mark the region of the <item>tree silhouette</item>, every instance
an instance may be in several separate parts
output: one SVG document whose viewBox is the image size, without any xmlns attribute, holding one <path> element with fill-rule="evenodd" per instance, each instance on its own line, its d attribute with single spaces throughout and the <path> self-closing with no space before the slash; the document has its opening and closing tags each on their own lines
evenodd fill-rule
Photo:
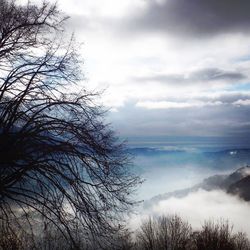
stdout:
<svg viewBox="0 0 250 250">
<path fill-rule="evenodd" d="M 45 221 L 56 226 L 64 236 L 73 241 L 72 229 L 76 222 L 82 227 L 86 237 L 93 237 L 97 235 L 102 239 L 119 227 L 115 226 L 122 212 L 128 210 L 133 203 L 129 195 L 140 180 L 130 172 L 129 165 L 129 159 L 124 150 L 124 145 L 120 144 L 109 126 L 103 122 L 104 111 L 101 106 L 96 104 L 95 100 L 98 95 L 79 88 L 82 78 L 80 57 L 77 53 L 76 44 L 72 36 L 65 44 L 66 36 L 64 29 L 65 18 L 55 6 L 45 2 L 39 6 L 28 4 L 24 6 L 19 5 L 13 1 L 1 1 L 0 10 L 0 157 L 0 200 L 1 222 L 10 225 L 12 220 L 22 217 L 30 225 L 36 215 L 39 222 Z"/>
<path fill-rule="evenodd" d="M 250 250 L 250 242 L 245 233 L 241 232 L 234 233 L 232 230 L 233 228 L 228 221 L 222 220 L 215 222 L 213 220 L 205 221 L 200 230 L 193 231 L 191 225 L 180 217 L 176 215 L 166 215 L 159 217 L 150 217 L 144 221 L 142 223 L 136 234 L 134 245 L 131 249 L 138 250 L 213 250 Z"/>
<path fill-rule="evenodd" d="M 154 250 L 170 250 L 174 249 L 178 250 L 193 249 L 191 246 L 190 241 L 192 230 L 191 226 L 186 222 L 182 220 L 179 216 L 175 215 L 163 216 L 156 218 L 150 217 L 142 223 L 136 235 L 136 249 L 141 250 L 139 249 Z"/>
</svg>

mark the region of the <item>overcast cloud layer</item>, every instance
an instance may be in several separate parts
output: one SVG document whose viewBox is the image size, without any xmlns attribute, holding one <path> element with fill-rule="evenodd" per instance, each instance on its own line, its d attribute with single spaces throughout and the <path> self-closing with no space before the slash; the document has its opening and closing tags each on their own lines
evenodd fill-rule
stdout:
<svg viewBox="0 0 250 250">
<path fill-rule="evenodd" d="M 230 33 L 235 32 L 237 33 L 250 31 L 250 14 L 248 10 L 250 9 L 250 2 L 247 0 L 211 0 L 207 1 L 193 0 L 185 1 L 187 0 L 162 0 L 158 1 L 150 0 L 147 8 L 144 13 L 136 17 L 134 17 L 137 24 L 136 26 L 138 30 L 145 30 L 158 31 L 177 34 L 183 36 L 193 36 L 198 37 L 203 36 L 208 37 L 225 33 Z"/>
<path fill-rule="evenodd" d="M 193 0 L 124 0 L 120 1 L 112 0 L 58 0 L 59 7 L 71 17 L 68 28 L 75 33 L 78 41 L 83 42 L 80 52 L 85 60 L 84 70 L 87 81 L 86 85 L 91 89 L 107 89 L 101 99 L 105 106 L 111 110 L 109 120 L 121 135 L 175 135 L 232 136 L 238 138 L 247 137 L 250 126 L 249 110 L 250 106 L 250 2 L 246 0 L 211 0 L 207 1 Z"/>
</svg>

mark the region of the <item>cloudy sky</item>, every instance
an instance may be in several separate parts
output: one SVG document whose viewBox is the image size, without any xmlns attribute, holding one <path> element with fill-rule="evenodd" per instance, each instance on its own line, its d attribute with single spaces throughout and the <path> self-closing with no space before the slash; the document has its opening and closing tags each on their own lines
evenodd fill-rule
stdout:
<svg viewBox="0 0 250 250">
<path fill-rule="evenodd" d="M 81 50 L 85 63 L 84 70 L 88 87 L 105 90 L 102 101 L 106 107 L 110 108 L 109 118 L 116 130 L 123 136 L 145 135 L 158 136 L 166 135 L 197 136 L 213 136 L 243 138 L 247 136 L 250 126 L 250 0 L 212 0 L 206 1 L 192 0 L 58 0 L 59 7 L 71 17 L 68 29 L 75 32 L 78 41 L 83 43 Z"/>
</svg>

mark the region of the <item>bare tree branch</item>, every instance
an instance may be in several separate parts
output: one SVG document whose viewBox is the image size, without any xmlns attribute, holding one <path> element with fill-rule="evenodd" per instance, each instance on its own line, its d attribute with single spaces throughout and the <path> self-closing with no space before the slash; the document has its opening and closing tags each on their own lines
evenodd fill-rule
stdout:
<svg viewBox="0 0 250 250">
<path fill-rule="evenodd" d="M 0 8 L 0 137 L 0 194 L 1 220 L 7 220 L 11 217 L 18 217 L 18 213 L 32 211 L 37 212 L 44 218 L 58 226 L 70 240 L 74 240 L 71 234 L 72 223 L 76 218 L 83 228 L 95 235 L 105 236 L 116 230 L 117 221 L 120 217 L 122 212 L 127 211 L 134 202 L 129 198 L 139 180 L 129 169 L 129 158 L 124 149 L 124 145 L 119 143 L 113 132 L 103 121 L 102 117 L 105 113 L 101 107 L 95 104 L 96 93 L 90 93 L 85 90 L 77 93 L 72 91 L 81 81 L 81 61 L 76 51 L 73 36 L 67 44 L 63 43 L 63 24 L 66 18 L 57 10 L 56 6 L 45 2 L 40 6 L 31 5 L 19 6 L 13 1 L 2 1 Z"/>
</svg>

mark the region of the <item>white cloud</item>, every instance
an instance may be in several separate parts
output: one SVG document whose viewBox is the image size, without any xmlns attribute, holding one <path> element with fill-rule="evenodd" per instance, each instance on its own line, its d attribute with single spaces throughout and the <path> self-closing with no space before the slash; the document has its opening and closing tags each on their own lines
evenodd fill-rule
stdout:
<svg viewBox="0 0 250 250">
<path fill-rule="evenodd" d="M 105 2 L 102 0 L 86 0 L 82 1 L 76 0 L 59 0 L 58 3 L 62 10 L 72 14 L 80 14 L 88 16 L 91 18 L 105 17 L 109 18 L 113 18 L 122 17 L 133 9 L 130 8 L 133 6 L 137 8 L 144 8 L 146 4 L 145 1 L 141 0 L 129 0 L 123 1 L 109 0 L 105 0 Z"/>
<path fill-rule="evenodd" d="M 233 104 L 237 106 L 250 106 L 250 99 L 243 100 L 241 99 L 236 101 L 233 103 Z"/>
<path fill-rule="evenodd" d="M 210 106 L 215 106 L 222 105 L 223 103 L 219 101 L 211 102 L 204 102 L 200 101 L 190 102 L 176 102 L 158 101 L 138 101 L 136 105 L 137 107 L 141 107 L 149 109 L 165 109 L 178 108 L 176 109 L 183 108 L 199 107 Z"/>
</svg>

